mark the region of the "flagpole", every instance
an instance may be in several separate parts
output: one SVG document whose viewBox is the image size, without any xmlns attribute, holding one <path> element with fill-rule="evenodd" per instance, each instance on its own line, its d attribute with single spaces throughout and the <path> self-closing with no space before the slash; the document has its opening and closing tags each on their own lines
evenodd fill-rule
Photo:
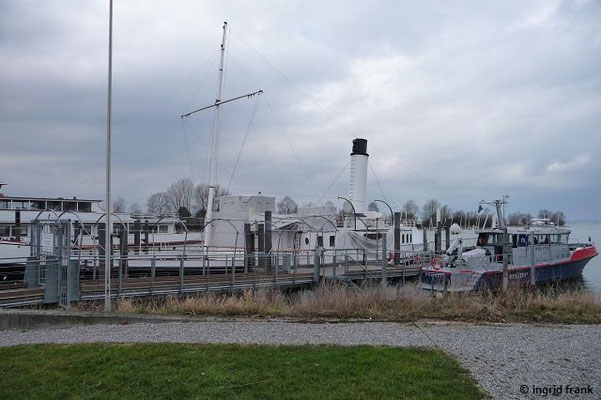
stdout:
<svg viewBox="0 0 601 400">
<path fill-rule="evenodd" d="M 107 112 L 107 131 L 106 154 L 106 187 L 105 210 L 106 221 L 105 226 L 105 277 L 104 282 L 105 288 L 105 312 L 111 312 L 111 306 L 110 276 L 111 268 L 112 238 L 112 228 L 111 215 L 112 211 L 111 202 L 111 139 L 112 117 L 112 41 L 113 19 L 113 0 L 110 0 L 109 13 L 109 44 L 108 67 L 108 89 Z"/>
</svg>

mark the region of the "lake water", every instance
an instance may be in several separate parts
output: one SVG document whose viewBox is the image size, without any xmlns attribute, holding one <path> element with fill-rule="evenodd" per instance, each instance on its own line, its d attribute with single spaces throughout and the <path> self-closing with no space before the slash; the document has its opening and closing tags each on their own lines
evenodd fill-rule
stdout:
<svg viewBox="0 0 601 400">
<path fill-rule="evenodd" d="M 601 221 L 597 221 L 593 222 L 582 222 L 569 224 L 572 231 L 570 237 L 570 241 L 587 242 L 590 236 L 596 245 L 598 251 L 601 244 Z M 583 278 L 585 287 L 593 291 L 601 293 L 601 254 L 591 260 L 586 266 L 583 273 Z"/>
</svg>

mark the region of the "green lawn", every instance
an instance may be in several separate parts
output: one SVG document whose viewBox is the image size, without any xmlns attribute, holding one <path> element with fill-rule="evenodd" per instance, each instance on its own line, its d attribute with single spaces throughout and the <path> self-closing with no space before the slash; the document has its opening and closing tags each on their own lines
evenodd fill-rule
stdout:
<svg viewBox="0 0 601 400">
<path fill-rule="evenodd" d="M 0 398 L 12 399 L 31 398 L 55 399 L 72 398 L 124 399 L 139 398 L 208 399 L 241 398 L 284 399 L 415 398 L 474 399 L 483 396 L 468 373 L 452 358 L 437 350 L 362 346 L 358 347 L 316 346 L 268 346 L 155 344 L 83 344 L 79 345 L 34 345 L 0 348 Z"/>
</svg>

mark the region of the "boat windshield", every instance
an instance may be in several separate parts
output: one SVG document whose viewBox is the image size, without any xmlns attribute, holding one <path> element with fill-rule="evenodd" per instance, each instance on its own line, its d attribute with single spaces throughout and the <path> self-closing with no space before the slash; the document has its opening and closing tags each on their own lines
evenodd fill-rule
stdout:
<svg viewBox="0 0 601 400">
<path fill-rule="evenodd" d="M 501 233 L 496 233 L 484 232 L 479 234 L 477 242 L 478 247 L 479 246 L 495 246 L 502 245 L 503 243 L 503 234 Z"/>
</svg>

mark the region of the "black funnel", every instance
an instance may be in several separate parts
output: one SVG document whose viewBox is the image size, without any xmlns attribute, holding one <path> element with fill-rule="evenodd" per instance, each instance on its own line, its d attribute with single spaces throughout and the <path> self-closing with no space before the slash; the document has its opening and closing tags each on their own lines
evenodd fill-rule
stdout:
<svg viewBox="0 0 601 400">
<path fill-rule="evenodd" d="M 369 156 L 367 152 L 367 140 L 365 139 L 357 138 L 352 141 L 353 144 L 352 151 L 351 155 L 364 155 Z"/>
</svg>

